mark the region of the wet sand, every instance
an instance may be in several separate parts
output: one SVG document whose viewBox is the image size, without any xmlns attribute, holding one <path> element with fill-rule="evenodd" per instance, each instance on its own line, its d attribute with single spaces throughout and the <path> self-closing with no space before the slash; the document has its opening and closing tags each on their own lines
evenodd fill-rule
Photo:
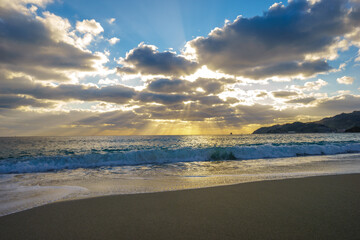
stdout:
<svg viewBox="0 0 360 240">
<path fill-rule="evenodd" d="M 111 196 L 55 203 L 6 216 L 0 218 L 0 239 L 152 239 L 331 239 L 360 239 L 360 174 L 328 176 L 249 183 L 201 189 L 156 193 Z"/>
</svg>

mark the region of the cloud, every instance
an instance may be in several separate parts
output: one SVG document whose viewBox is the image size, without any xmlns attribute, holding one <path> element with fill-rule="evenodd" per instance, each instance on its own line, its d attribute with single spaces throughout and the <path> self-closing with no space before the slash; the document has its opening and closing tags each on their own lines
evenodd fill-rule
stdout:
<svg viewBox="0 0 360 240">
<path fill-rule="evenodd" d="M 110 24 L 112 24 L 117 20 L 115 18 L 111 18 L 106 21 Z"/>
<path fill-rule="evenodd" d="M 147 103 L 159 103 L 167 105 L 168 104 L 180 103 L 186 101 L 190 99 L 190 97 L 186 95 L 180 94 L 161 94 L 146 92 L 140 92 L 137 96 L 136 100 Z"/>
<path fill-rule="evenodd" d="M 120 41 L 120 39 L 115 37 L 114 37 L 110 39 L 108 39 L 108 41 L 111 45 L 115 45 L 116 43 Z"/>
<path fill-rule="evenodd" d="M 349 85 L 353 84 L 354 80 L 354 78 L 352 77 L 346 76 L 342 76 L 344 77 L 338 78 L 336 79 L 339 84 L 342 84 Z"/>
<path fill-rule="evenodd" d="M 119 84 L 119 80 L 117 79 L 112 79 L 106 78 L 104 79 L 100 79 L 98 82 L 99 85 L 115 85 Z"/>
<path fill-rule="evenodd" d="M 74 100 L 91 101 L 102 101 L 111 103 L 124 104 L 132 100 L 141 103 L 155 103 L 169 105 L 186 101 L 197 101 L 205 105 L 222 103 L 225 102 L 213 94 L 218 94 L 224 90 L 226 84 L 231 84 L 236 81 L 233 79 L 206 79 L 200 78 L 193 82 L 185 80 L 173 79 L 157 79 L 151 80 L 143 90 L 137 91 L 133 88 L 119 84 L 118 80 L 102 79 L 98 83 L 105 86 L 99 87 L 92 85 L 69 84 L 49 85 L 45 85 L 34 81 L 29 77 L 16 77 L 10 78 L 5 75 L 0 73 L 0 81 L 3 85 L 0 89 L 0 94 L 20 94 L 30 96 L 34 98 L 41 99 L 64 101 Z M 198 90 L 201 86 L 201 91 Z"/>
<path fill-rule="evenodd" d="M 277 98 L 287 98 L 291 97 L 296 96 L 299 94 L 296 92 L 291 91 L 287 91 L 283 90 L 285 91 L 278 91 L 272 92 L 272 95 Z"/>
<path fill-rule="evenodd" d="M 23 106 L 29 106 L 43 108 L 47 107 L 51 107 L 55 104 L 42 101 L 32 98 L 22 96 L 12 95 L 4 95 L 0 94 L 0 109 L 3 108 L 7 108 L 11 109 L 16 108 Z"/>
<path fill-rule="evenodd" d="M 0 123 L 0 127 L 7 130 L 1 134 L 23 135 L 40 134 L 58 134 L 62 135 L 93 134 L 108 134 L 116 132 L 124 134 L 142 133 L 141 128 L 142 130 L 158 120 L 182 121 L 180 122 L 189 121 L 194 123 L 199 122 L 204 129 L 208 129 L 211 124 L 216 125 L 218 129 L 241 128 L 253 124 L 266 124 L 275 123 L 282 119 L 291 122 L 298 116 L 309 116 L 322 117 L 343 112 L 357 110 L 360 103 L 360 96 L 348 95 L 316 100 L 312 97 L 291 100 L 292 103 L 299 103 L 304 104 L 313 103 L 309 106 L 296 108 L 289 107 L 282 110 L 276 110 L 272 105 L 262 104 L 243 105 L 229 106 L 230 103 L 217 99 L 216 96 L 188 96 L 177 94 L 151 94 L 144 92 L 139 95 L 143 98 L 145 93 L 149 94 L 144 101 L 138 100 L 138 107 L 131 110 L 124 111 L 120 110 L 101 113 L 84 111 L 59 112 L 53 112 L 45 114 L 36 111 L 31 113 L 12 110 L 11 108 L 15 108 L 22 105 L 28 105 L 26 101 L 20 104 L 9 102 L 7 107 L 0 109 L 0 115 L 3 119 Z M 190 99 L 190 102 L 184 103 L 185 98 Z M 158 105 L 162 103 L 166 105 Z"/>
<path fill-rule="evenodd" d="M 156 92 L 170 93 L 179 92 L 185 92 L 192 91 L 194 90 L 191 82 L 184 80 L 174 79 L 176 80 L 164 79 L 157 79 L 150 82 L 147 87 L 149 91 Z"/>
<path fill-rule="evenodd" d="M 186 80 L 172 79 L 154 79 L 150 81 L 146 89 L 153 92 L 174 93 L 190 93 L 199 92 L 199 88 L 203 91 L 205 95 L 212 94 L 219 94 L 225 90 L 225 85 L 234 83 L 237 81 L 234 79 L 227 79 L 225 78 L 219 79 L 203 78 L 199 78 L 192 82 Z"/>
<path fill-rule="evenodd" d="M 356 110 L 360 110 L 360 96 L 358 95 L 340 95 L 342 96 L 337 96 L 329 98 L 324 99 L 319 101 L 314 111 L 320 113 L 329 115 L 330 114 L 345 112 L 353 111 Z"/>
<path fill-rule="evenodd" d="M 303 0 L 290 1 L 286 7 L 280 4 L 274 5 L 262 15 L 250 18 L 238 17 L 234 22 L 225 24 L 222 28 L 216 28 L 206 37 L 199 37 L 187 43 L 195 53 L 200 65 L 206 65 L 209 69 L 221 71 L 225 73 L 260 79 L 276 76 L 283 76 L 294 77 L 300 74 L 306 77 L 329 71 L 331 69 L 326 60 L 336 58 L 337 51 L 345 48 L 340 37 L 353 31 L 359 22 L 354 20 L 350 25 L 348 19 L 349 13 L 346 0 L 324 0 L 313 3 Z"/>
<path fill-rule="evenodd" d="M 307 78 L 315 75 L 319 73 L 324 73 L 332 69 L 327 62 L 320 60 L 315 61 L 295 62 L 290 62 L 270 65 L 265 67 L 257 67 L 250 70 L 244 70 L 243 73 L 244 75 L 253 79 L 260 79 L 266 76 L 276 76 L 280 77 L 295 76 L 299 76 L 303 78 Z"/>
<path fill-rule="evenodd" d="M 0 117 L 3 119 L 0 122 L 0 135 L 5 136 L 12 136 L 17 135 L 23 136 L 46 135 L 77 135 L 88 134 L 90 135 L 96 133 L 96 132 L 89 131 L 92 129 L 76 129 L 65 126 L 72 126 L 73 122 L 89 117 L 94 115 L 94 113 L 85 111 L 56 112 L 45 112 L 27 111 L 23 111 L 16 109 L 0 109 Z"/>
<path fill-rule="evenodd" d="M 224 103 L 224 101 L 217 96 L 199 96 L 201 97 L 195 98 L 200 104 L 204 105 L 208 105 L 212 106 Z"/>
<path fill-rule="evenodd" d="M 303 85 L 305 86 L 291 85 L 290 88 L 293 89 L 298 90 L 309 91 L 320 90 L 320 88 L 327 85 L 328 83 L 325 81 L 321 79 L 318 79 L 318 80 L 311 82 L 307 82 Z"/>
<path fill-rule="evenodd" d="M 43 17 L 37 16 L 34 18 L 38 21 L 44 24 L 45 28 L 49 31 L 49 37 L 56 42 L 62 41 L 67 43 L 69 44 L 73 44 L 74 42 L 73 38 L 69 36 L 71 28 L 71 24 L 68 20 L 47 11 L 42 13 Z"/>
<path fill-rule="evenodd" d="M 34 5 L 40 6 L 39 7 L 43 8 L 48 4 L 53 2 L 53 0 L 1 0 L 0 3 L 0 8 L 6 9 L 10 9 L 20 11 L 18 12 L 28 13 L 28 8 L 25 6 L 30 4 L 36 8 L 38 8 Z"/>
<path fill-rule="evenodd" d="M 257 94 L 257 95 L 255 96 L 260 98 L 268 96 L 268 93 L 266 92 L 261 92 Z"/>
<path fill-rule="evenodd" d="M 301 104 L 305 104 L 305 105 L 310 103 L 316 100 L 316 98 L 312 97 L 308 97 L 304 98 L 299 98 L 287 101 L 286 103 L 291 103 L 296 104 L 300 103 Z"/>
<path fill-rule="evenodd" d="M 76 30 L 82 33 L 89 33 L 96 36 L 97 35 L 104 31 L 104 30 L 101 25 L 101 24 L 97 22 L 93 19 L 89 20 L 84 19 L 83 21 L 77 21 L 76 26 Z"/>
<path fill-rule="evenodd" d="M 196 38 L 186 44 L 195 51 L 178 54 L 172 51 L 160 51 L 153 45 L 141 44 L 127 53 L 125 57 L 120 59 L 117 71 L 121 74 L 136 74 L 142 79 L 141 86 L 134 88 L 120 84 L 123 79 L 103 75 L 102 79 L 90 78 L 91 82 L 98 82 L 101 88 L 93 84 L 60 82 L 75 78 L 82 73 L 92 72 L 94 76 L 99 73 L 97 64 L 106 62 L 110 53 L 93 53 L 87 48 L 94 39 L 101 39 L 115 45 L 119 38 L 104 39 L 101 35 L 105 29 L 94 19 L 78 21 L 73 27 L 67 19 L 39 9 L 49 1 L 36 0 L 37 4 L 33 8 L 30 0 L 0 1 L 0 130 L 1 134 L 17 135 L 58 134 L 124 134 L 143 133 L 140 129 L 156 125 L 164 122 L 173 123 L 175 128 L 183 130 L 180 126 L 195 126 L 204 129 L 204 133 L 209 133 L 209 126 L 219 129 L 239 129 L 255 124 L 279 123 L 285 119 L 289 121 L 306 116 L 327 116 L 345 111 L 358 110 L 360 96 L 340 92 L 341 96 L 327 97 L 326 93 L 310 93 L 326 85 L 326 81 L 320 79 L 286 87 L 260 85 L 250 79 L 263 79 L 275 76 L 281 78 L 306 78 L 331 71 L 330 61 L 336 59 L 338 53 L 351 45 L 360 46 L 359 32 L 360 10 L 355 6 L 350 7 L 345 0 L 310 1 L 298 0 L 289 1 L 287 5 L 275 4 L 261 16 L 250 18 L 239 17 L 233 22 L 226 22 L 223 27 L 214 29 L 207 37 Z M 354 82 L 346 77 L 338 78 L 338 82 Z M 69 110 L 81 104 L 81 111 Z M 110 19 L 108 23 L 113 24 L 116 19 Z M 268 87 L 279 90 L 270 92 Z M 203 79 L 197 76 L 212 76 Z M 75 104 L 71 101 L 82 101 Z M 47 82 L 39 80 L 52 80 Z"/>
<path fill-rule="evenodd" d="M 136 94 L 136 91 L 132 88 L 122 85 L 109 86 L 101 87 L 72 84 L 61 84 L 57 86 L 49 86 L 34 82 L 27 78 L 23 77 L 8 79 L 0 75 L 0 81 L 3 85 L 0 89 L 0 93 L 5 94 L 18 94 L 27 95 L 39 99 L 45 99 L 65 101 L 72 100 L 95 101 L 102 101 L 122 104 L 127 102 L 133 98 Z"/>
<path fill-rule="evenodd" d="M 159 52 L 156 47 L 152 45 L 147 45 L 142 43 L 136 48 L 131 50 L 127 53 L 125 58 L 119 61 L 124 67 L 118 67 L 117 69 L 119 73 L 125 73 L 134 72 L 146 75 L 156 75 L 177 76 L 188 75 L 193 73 L 197 70 L 198 64 L 174 53 L 169 51 L 163 52 Z"/>
<path fill-rule="evenodd" d="M 194 83 L 194 84 L 196 88 L 200 88 L 204 90 L 206 94 L 218 94 L 224 91 L 225 90 L 225 86 L 229 84 L 233 84 L 239 81 L 235 80 L 237 79 L 223 78 L 219 79 L 203 78 L 198 78 Z"/>
<path fill-rule="evenodd" d="M 32 15 L 5 8 L 0 8 L 0 14 L 2 21 L 0 21 L 0 70 L 3 71 L 21 73 L 30 75 L 35 78 L 41 80 L 50 80 L 65 81 L 70 79 L 66 73 L 69 71 L 95 71 L 94 64 L 100 58 L 87 51 L 85 51 L 67 42 L 54 33 L 54 28 L 49 27 L 49 22 L 45 23 L 43 19 L 33 17 Z M 55 21 L 53 16 L 46 13 L 44 15 L 51 18 L 53 23 Z M 63 21 L 63 29 L 67 29 L 66 21 Z"/>
<path fill-rule="evenodd" d="M 339 90 L 335 92 L 338 93 L 340 95 L 347 95 L 351 93 L 351 90 Z"/>
</svg>

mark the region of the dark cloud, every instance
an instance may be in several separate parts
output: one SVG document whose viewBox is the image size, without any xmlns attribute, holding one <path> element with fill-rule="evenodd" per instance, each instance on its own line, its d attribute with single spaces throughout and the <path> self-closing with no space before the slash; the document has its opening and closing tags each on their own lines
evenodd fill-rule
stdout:
<svg viewBox="0 0 360 240">
<path fill-rule="evenodd" d="M 208 105 L 221 104 L 225 101 L 213 94 L 218 94 L 224 91 L 226 84 L 231 84 L 237 81 L 233 79 L 210 79 L 200 78 L 192 82 L 187 80 L 171 79 L 155 79 L 148 82 L 147 88 L 143 91 L 138 93 L 137 100 L 144 102 L 155 102 L 168 105 L 172 105 L 175 103 L 180 103 L 186 101 L 198 102 L 201 104 Z M 229 99 L 233 104 L 235 99 Z"/>
<path fill-rule="evenodd" d="M 299 103 L 304 104 L 308 104 L 316 100 L 316 98 L 312 97 L 308 97 L 304 98 L 300 98 L 287 101 L 287 103 L 295 103 L 293 104 Z"/>
<path fill-rule="evenodd" d="M 352 10 L 351 10 L 349 18 L 352 22 L 354 24 L 358 24 L 360 21 L 360 1 L 357 6 L 353 6 Z"/>
<path fill-rule="evenodd" d="M 289 91 L 274 91 L 276 92 L 272 92 L 272 95 L 277 98 L 287 98 L 291 97 L 299 95 L 298 94 L 297 92 Z"/>
<path fill-rule="evenodd" d="M 341 113 L 345 112 L 360 111 L 360 95 L 341 95 L 337 96 L 328 98 L 319 99 L 312 102 L 315 105 L 311 107 L 305 106 L 307 107 L 298 108 L 294 109 L 294 116 L 300 115 L 308 115 L 309 117 L 314 116 L 318 117 L 319 119 L 328 116 L 332 116 Z M 289 108 L 284 111 L 286 112 L 290 112 L 292 108 Z"/>
<path fill-rule="evenodd" d="M 274 76 L 293 76 L 301 73 L 305 76 L 309 76 L 332 69 L 323 59 L 314 62 L 306 60 L 306 56 L 313 55 L 322 56 L 339 41 L 338 37 L 350 32 L 357 26 L 354 21 L 349 24 L 347 4 L 347 0 L 324 0 L 313 4 L 305 0 L 292 0 L 286 7 L 279 5 L 270 9 L 261 16 L 250 18 L 239 17 L 232 23 L 227 24 L 222 28 L 215 29 L 206 37 L 199 37 L 189 42 L 196 51 L 200 65 L 205 64 L 211 69 L 233 74 L 256 78 L 262 78 Z"/>
<path fill-rule="evenodd" d="M 15 72 L 20 72 L 28 74 L 40 80 L 68 80 L 68 78 L 61 72 L 67 70 L 89 71 L 94 70 L 92 66 L 94 60 L 99 58 L 74 46 L 61 41 L 57 41 L 52 38 L 52 33 L 44 23 L 35 18 L 31 14 L 26 14 L 9 9 L 1 8 L 0 13 L 1 18 L 0 25 L 0 69 Z"/>
<path fill-rule="evenodd" d="M 235 79 L 226 78 L 216 79 L 198 78 L 194 83 L 196 88 L 201 88 L 208 94 L 218 94 L 224 91 L 225 89 L 225 85 L 228 84 L 233 84 L 237 82 Z"/>
<path fill-rule="evenodd" d="M 125 103 L 132 99 L 135 94 L 134 89 L 122 85 L 110 86 L 100 88 L 96 87 L 89 87 L 81 85 L 68 85 L 62 84 L 57 87 L 53 88 L 47 88 L 54 91 L 44 92 L 46 91 L 32 92 L 37 98 L 56 99 L 60 100 L 75 99 L 87 101 L 103 101 L 117 103 Z"/>
<path fill-rule="evenodd" d="M 326 113 L 328 114 L 333 113 L 344 112 L 348 112 L 356 110 L 360 110 L 360 96 L 358 95 L 343 95 L 341 96 L 337 96 L 332 98 L 321 100 L 317 105 L 317 111 Z"/>
<path fill-rule="evenodd" d="M 97 101 L 103 101 L 117 103 L 126 103 L 136 95 L 136 93 L 134 89 L 122 85 L 110 86 L 100 88 L 93 86 L 89 86 L 70 84 L 63 84 L 56 86 L 47 86 L 37 83 L 35 83 L 28 79 L 23 77 L 21 77 L 10 79 L 6 78 L 4 75 L 0 74 L 0 82 L 2 82 L 2 86 L 0 89 L 0 93 L 7 94 L 19 94 L 28 95 L 38 99 L 63 100 L 63 101 L 70 100 Z"/>
<path fill-rule="evenodd" d="M 138 101 L 139 103 L 158 103 L 168 105 L 172 105 L 176 103 L 181 103 L 185 101 L 198 101 L 205 105 L 223 103 L 223 100 L 212 94 L 221 93 L 224 89 L 224 85 L 228 83 L 233 83 L 236 81 L 229 79 L 199 79 L 193 82 L 185 80 L 156 79 L 149 82 L 147 88 L 141 91 L 136 91 L 132 88 L 122 85 L 116 85 L 101 87 L 71 84 L 61 84 L 57 86 L 51 86 L 33 82 L 32 80 L 26 77 L 17 77 L 10 79 L 0 72 L 0 80 L 2 83 L 0 90 L 0 94 L 18 94 L 27 95 L 39 99 L 59 100 L 66 101 L 71 100 L 94 101 L 101 101 L 122 104 L 126 103 L 131 100 Z M 196 92 L 200 86 L 204 91 Z"/>
<path fill-rule="evenodd" d="M 137 47 L 138 48 L 133 49 L 127 54 L 125 59 L 123 59 L 123 63 L 127 66 L 117 68 L 119 73 L 133 73 L 135 72 L 143 74 L 158 75 L 177 76 L 188 75 L 194 73 L 198 67 L 198 63 L 190 61 L 183 57 L 171 52 L 160 52 L 153 46 L 142 44 Z"/>
<path fill-rule="evenodd" d="M 173 79 L 154 79 L 150 81 L 146 89 L 153 92 L 168 93 L 191 93 L 196 92 L 198 88 L 204 89 L 205 94 L 217 94 L 223 92 L 226 84 L 232 84 L 237 81 L 234 79 L 228 79 L 224 78 L 220 79 L 211 79 L 199 78 L 193 82 L 185 80 Z"/>
<path fill-rule="evenodd" d="M 138 73 L 134 68 L 126 67 L 117 67 L 117 72 L 120 73 L 130 74 L 134 74 Z"/>
<path fill-rule="evenodd" d="M 42 108 L 47 107 L 51 107 L 55 104 L 51 103 L 49 103 L 32 98 L 24 97 L 25 96 L 9 95 L 0 95 L 0 108 L 4 108 L 13 109 L 23 106 L 29 106 Z"/>
<path fill-rule="evenodd" d="M 212 105 L 221 104 L 225 102 L 217 96 L 203 96 L 195 99 L 200 102 L 200 104 L 208 105 Z"/>
<path fill-rule="evenodd" d="M 186 101 L 190 100 L 190 97 L 186 95 L 178 94 L 162 94 L 147 92 L 139 92 L 136 99 L 144 103 L 159 103 L 167 105 L 168 104 L 180 103 Z"/>
<path fill-rule="evenodd" d="M 267 92 L 262 92 L 258 94 L 257 93 L 256 97 L 264 97 L 268 95 Z"/>
<path fill-rule="evenodd" d="M 323 73 L 328 71 L 332 69 L 326 61 L 318 60 L 319 61 L 295 62 L 290 62 L 271 65 L 264 67 L 258 67 L 254 69 L 243 71 L 244 75 L 253 79 L 260 79 L 266 76 L 295 76 L 300 75 L 304 77 L 310 77 L 316 73 Z"/>
<path fill-rule="evenodd" d="M 150 82 L 147 87 L 148 90 L 154 92 L 172 93 L 179 92 L 185 92 L 194 91 L 194 88 L 192 83 L 188 81 L 175 79 L 176 80 L 164 79 L 157 79 Z"/>
</svg>

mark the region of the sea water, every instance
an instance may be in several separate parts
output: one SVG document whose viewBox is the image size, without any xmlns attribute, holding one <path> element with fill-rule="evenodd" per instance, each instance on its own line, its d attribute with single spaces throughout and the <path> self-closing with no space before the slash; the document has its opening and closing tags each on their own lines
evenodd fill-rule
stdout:
<svg viewBox="0 0 360 240">
<path fill-rule="evenodd" d="M 360 134 L 349 134 L 270 134 L 215 136 L 124 136 L 90 137 L 6 137 L 0 138 L 0 216 L 57 201 L 115 194 L 128 194 L 189 189 L 258 181 L 335 174 L 360 173 Z"/>
</svg>

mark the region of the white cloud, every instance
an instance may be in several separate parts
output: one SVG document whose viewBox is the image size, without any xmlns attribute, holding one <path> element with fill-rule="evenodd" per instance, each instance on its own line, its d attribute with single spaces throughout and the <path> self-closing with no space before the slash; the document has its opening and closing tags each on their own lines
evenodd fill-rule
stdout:
<svg viewBox="0 0 360 240">
<path fill-rule="evenodd" d="M 340 95 L 347 95 L 351 93 L 351 91 L 349 90 L 339 90 L 336 92 Z"/>
<path fill-rule="evenodd" d="M 360 49 L 358 52 L 357 59 L 356 57 L 355 62 L 360 62 Z"/>
<path fill-rule="evenodd" d="M 110 39 L 108 39 L 108 42 L 112 45 L 113 45 L 120 41 L 120 39 L 115 37 L 114 37 Z"/>
<path fill-rule="evenodd" d="M 294 85 L 290 86 L 290 89 L 294 89 L 298 90 L 309 91 L 319 90 L 322 87 L 327 85 L 328 83 L 325 81 L 321 79 L 317 79 L 319 80 L 311 82 L 307 82 L 302 86 Z"/>
<path fill-rule="evenodd" d="M 106 78 L 104 79 L 100 79 L 98 82 L 99 85 L 117 85 L 119 84 L 119 80 L 117 79 L 112 79 Z"/>
<path fill-rule="evenodd" d="M 340 78 L 337 78 L 337 82 L 340 84 L 343 84 L 350 85 L 354 82 L 354 78 L 352 77 L 346 76 L 344 76 Z"/>
<path fill-rule="evenodd" d="M 0 8 L 8 9 L 12 9 L 17 11 L 19 12 L 26 13 L 33 12 L 33 11 L 35 8 L 31 6 L 28 10 L 27 5 L 31 4 L 43 8 L 48 4 L 53 2 L 53 0 L 1 0 L 0 3 Z"/>
<path fill-rule="evenodd" d="M 38 7 L 34 5 L 32 5 L 29 9 L 29 10 L 31 13 L 36 14 L 36 12 L 38 9 Z"/>
<path fill-rule="evenodd" d="M 43 23 L 51 33 L 50 36 L 54 41 L 59 42 L 65 42 L 83 50 L 86 50 L 87 46 L 93 41 L 96 35 L 103 31 L 101 25 L 94 20 L 84 20 L 81 22 L 77 22 L 75 30 L 70 23 L 68 19 L 61 17 L 47 11 L 43 13 L 43 17 L 37 16 L 36 15 L 36 19 Z M 77 31 L 84 34 L 80 34 L 75 31 Z"/>
<path fill-rule="evenodd" d="M 113 24 L 116 20 L 115 18 L 110 18 L 108 21 L 109 24 Z"/>
<path fill-rule="evenodd" d="M 96 36 L 97 35 L 104 31 L 104 30 L 100 24 L 93 19 L 89 20 L 86 20 L 86 19 L 81 22 L 78 21 L 76 24 L 76 28 L 79 32 L 84 33 L 89 33 Z"/>
<path fill-rule="evenodd" d="M 280 7 L 284 8 L 285 6 L 281 3 L 283 2 L 278 2 L 280 3 L 274 3 L 274 4 L 270 6 L 269 10 L 272 10 L 276 8 Z"/>
<path fill-rule="evenodd" d="M 50 36 L 53 40 L 57 42 L 61 41 L 74 45 L 74 41 L 73 37 L 70 32 L 72 27 L 68 19 L 64 18 L 61 17 L 47 11 L 43 13 L 43 17 L 37 16 L 36 15 L 36 20 L 38 20 L 44 24 L 50 32 Z"/>
</svg>

